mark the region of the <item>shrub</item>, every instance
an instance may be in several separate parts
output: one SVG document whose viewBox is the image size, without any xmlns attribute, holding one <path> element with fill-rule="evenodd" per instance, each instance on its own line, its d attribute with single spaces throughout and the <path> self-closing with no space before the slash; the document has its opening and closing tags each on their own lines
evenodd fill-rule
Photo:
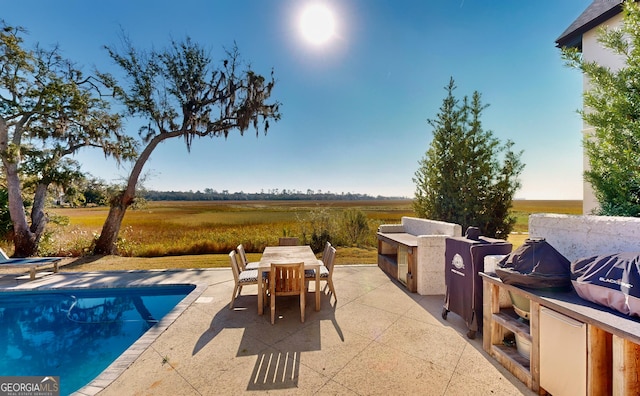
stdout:
<svg viewBox="0 0 640 396">
<path fill-rule="evenodd" d="M 309 244 L 314 253 L 320 253 L 324 248 L 326 242 L 331 242 L 331 236 L 327 230 L 323 230 L 319 235 L 314 231 L 311 237 L 311 240 Z"/>
<path fill-rule="evenodd" d="M 367 243 L 367 238 L 371 232 L 368 219 L 366 215 L 363 211 L 354 209 L 347 209 L 342 214 L 339 230 L 342 237 L 342 244 L 348 246 L 355 246 L 360 247 Z"/>
<path fill-rule="evenodd" d="M 317 253 L 323 250 L 326 242 L 329 241 L 333 243 L 332 239 L 334 226 L 329 210 L 325 208 L 320 208 L 322 209 L 311 210 L 308 215 L 308 219 L 298 218 L 301 229 L 302 239 L 303 244 L 309 244 L 314 252 Z"/>
<path fill-rule="evenodd" d="M 603 49 L 608 50 L 624 64 L 619 68 L 611 68 L 585 58 L 577 48 L 563 48 L 562 53 L 568 66 L 581 70 L 588 81 L 589 88 L 584 93 L 584 109 L 579 112 L 586 124 L 593 127 L 593 132 L 585 135 L 583 143 L 590 167 L 584 172 L 584 178 L 591 186 L 600 206 L 593 211 L 594 214 L 609 216 L 627 216 L 640 217 L 640 168 L 638 158 L 640 147 L 640 91 L 639 87 L 640 73 L 640 50 L 640 28 L 640 9 L 635 1 L 624 1 L 623 24 L 618 28 L 603 27 L 598 30 L 597 39 Z"/>
</svg>

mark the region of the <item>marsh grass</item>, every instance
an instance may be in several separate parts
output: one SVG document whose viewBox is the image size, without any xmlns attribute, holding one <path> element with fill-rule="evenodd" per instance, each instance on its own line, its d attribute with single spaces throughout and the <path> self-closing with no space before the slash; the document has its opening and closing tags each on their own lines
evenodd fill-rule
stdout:
<svg viewBox="0 0 640 396">
<path fill-rule="evenodd" d="M 123 222 L 119 237 L 118 246 L 121 255 L 133 257 L 147 257 L 212 254 L 226 253 L 242 242 L 247 252 L 260 253 L 266 246 L 276 244 L 280 236 L 297 236 L 307 243 L 310 236 L 310 220 L 314 211 L 323 210 L 332 218 L 338 218 L 345 210 L 356 209 L 366 214 L 371 235 L 364 246 L 357 246 L 365 250 L 375 248 L 375 231 L 380 223 L 399 222 L 402 216 L 412 215 L 411 205 L 409 200 L 382 200 L 378 201 L 271 201 L 248 202 L 230 201 L 188 202 L 150 202 L 142 209 L 128 210 Z M 108 212 L 108 208 L 57 208 L 50 210 L 53 214 L 70 218 L 67 225 L 51 225 L 49 232 L 51 236 L 43 247 L 43 254 L 62 256 L 79 256 L 87 253 L 99 232 Z"/>
<path fill-rule="evenodd" d="M 146 270 L 181 269 L 220 268 L 230 267 L 228 254 L 204 254 L 200 255 L 189 255 L 154 257 L 90 256 L 64 259 L 59 271 L 64 272 L 107 271 Z M 377 251 L 373 249 L 351 248 L 339 248 L 336 260 L 336 265 L 349 264 L 377 264 Z M 247 253 L 248 261 L 260 261 L 261 253 Z"/>
<path fill-rule="evenodd" d="M 528 232 L 528 219 L 530 214 L 539 213 L 550 213 L 563 214 L 578 215 L 582 214 L 582 200 L 514 200 L 511 211 L 512 215 L 516 217 L 516 222 L 513 231 L 519 233 Z"/>
<path fill-rule="evenodd" d="M 142 209 L 127 211 L 120 234 L 118 245 L 122 257 L 108 257 L 74 260 L 73 270 L 191 268 L 228 266 L 228 252 L 242 242 L 253 261 L 257 261 L 264 247 L 277 244 L 278 238 L 285 235 L 301 237 L 310 228 L 309 219 L 319 210 L 325 211 L 333 218 L 338 218 L 345 210 L 354 209 L 362 211 L 367 216 L 371 235 L 367 246 L 338 247 L 337 264 L 376 264 L 377 256 L 375 232 L 379 224 L 399 223 L 402 216 L 413 216 L 411 200 L 377 200 L 372 201 L 272 201 L 158 202 L 150 202 Z M 49 210 L 53 214 L 69 218 L 67 223 L 50 224 L 48 233 L 42 245 L 44 255 L 81 257 L 88 255 L 107 215 L 109 208 L 58 208 Z M 527 238 L 529 213 L 552 213 L 581 214 L 582 201 L 514 201 L 512 212 L 517 218 L 515 232 L 508 238 L 516 248 Z M 12 251 L 11 246 L 4 246 L 7 250 Z"/>
</svg>

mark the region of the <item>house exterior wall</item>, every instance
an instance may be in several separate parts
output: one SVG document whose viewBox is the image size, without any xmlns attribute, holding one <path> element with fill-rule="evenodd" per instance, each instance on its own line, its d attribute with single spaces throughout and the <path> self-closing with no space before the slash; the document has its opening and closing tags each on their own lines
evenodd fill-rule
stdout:
<svg viewBox="0 0 640 396">
<path fill-rule="evenodd" d="M 617 15 L 596 27 L 584 33 L 582 39 L 582 47 L 583 59 L 590 62 L 593 61 L 603 66 L 607 66 L 613 70 L 621 68 L 624 64 L 624 60 L 603 47 L 597 40 L 597 32 L 600 27 L 605 26 L 611 28 L 622 25 L 622 13 Z M 590 183 L 583 181 L 583 214 L 591 214 L 599 206 Z M 594 130 L 591 126 L 583 122 L 583 128 L 582 133 L 583 139 L 593 134 Z M 589 170 L 589 161 L 585 151 L 583 151 L 583 170 Z M 588 78 L 584 75 L 583 80 L 583 92 L 588 91 L 590 87 Z"/>
</svg>

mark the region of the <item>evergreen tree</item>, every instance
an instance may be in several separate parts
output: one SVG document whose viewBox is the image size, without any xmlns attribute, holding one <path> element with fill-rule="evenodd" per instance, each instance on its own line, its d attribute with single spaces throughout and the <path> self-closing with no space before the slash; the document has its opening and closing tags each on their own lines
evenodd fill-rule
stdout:
<svg viewBox="0 0 640 396">
<path fill-rule="evenodd" d="M 598 40 L 604 47 L 624 60 L 624 66 L 617 70 L 612 70 L 595 62 L 586 62 L 576 48 L 563 48 L 562 53 L 567 65 L 581 70 L 589 80 L 589 90 L 584 93 L 584 110 L 580 111 L 584 121 L 594 128 L 594 133 L 584 138 L 583 143 L 589 163 L 589 169 L 584 172 L 584 179 L 591 184 L 600 207 L 596 214 L 604 215 L 640 217 L 640 12 L 640 8 L 635 1 L 625 1 L 623 8 L 623 23 L 620 28 L 599 30 Z"/>
<path fill-rule="evenodd" d="M 509 140 L 503 146 L 491 131 L 483 129 L 481 118 L 483 110 L 489 105 L 483 105 L 480 93 L 474 92 L 471 99 L 465 96 L 461 102 L 454 95 L 455 83 L 452 77 L 445 89 L 447 93 L 435 119 L 429 119 L 428 123 L 433 129 L 433 139 L 425 155 L 419 162 L 419 167 L 413 180 L 416 185 L 414 208 L 416 216 L 460 224 L 465 231 L 468 226 L 479 227 L 483 235 L 502 238 L 506 238 L 513 227 L 515 220 L 509 213 L 515 193 L 520 186 L 518 178 L 524 166 L 520 161 L 522 152 L 517 153 L 512 150 L 513 142 Z"/>
</svg>

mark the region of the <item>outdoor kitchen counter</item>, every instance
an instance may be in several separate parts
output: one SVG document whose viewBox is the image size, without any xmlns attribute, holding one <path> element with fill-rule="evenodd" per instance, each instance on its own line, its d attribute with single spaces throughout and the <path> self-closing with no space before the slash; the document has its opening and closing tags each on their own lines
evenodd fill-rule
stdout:
<svg viewBox="0 0 640 396">
<path fill-rule="evenodd" d="M 461 225 L 421 218 L 402 216 L 400 224 L 379 224 L 377 235 L 378 243 L 378 266 L 391 277 L 398 280 L 412 292 L 416 292 L 421 295 L 443 295 L 445 291 L 445 279 L 444 275 L 445 261 L 445 238 L 461 236 Z"/>
<path fill-rule="evenodd" d="M 540 362 L 539 358 L 540 336 L 539 322 L 540 308 L 545 307 L 551 309 L 587 325 L 587 342 L 585 346 L 587 359 L 587 394 L 594 395 L 606 394 L 623 395 L 640 395 L 640 318 L 631 317 L 605 307 L 580 298 L 574 290 L 566 292 L 554 292 L 523 288 L 505 284 L 494 274 L 481 273 L 484 290 L 483 313 L 483 348 L 487 352 L 535 391 L 540 390 Z M 518 294 L 530 300 L 530 323 L 528 328 L 499 306 L 499 294 L 500 288 Z M 504 335 L 507 330 L 526 336 L 531 341 L 530 362 L 524 362 L 502 346 Z"/>
<path fill-rule="evenodd" d="M 412 234 L 406 233 L 383 233 L 377 232 L 378 239 L 383 240 L 388 243 L 397 243 L 412 247 L 417 247 L 418 245 L 417 240 L 417 236 Z"/>
<path fill-rule="evenodd" d="M 378 266 L 385 272 L 394 278 L 405 284 L 408 290 L 412 292 L 417 292 L 417 276 L 416 255 L 418 244 L 418 240 L 417 236 L 412 234 L 403 232 L 391 233 L 385 233 L 377 232 L 378 246 Z"/>
</svg>

